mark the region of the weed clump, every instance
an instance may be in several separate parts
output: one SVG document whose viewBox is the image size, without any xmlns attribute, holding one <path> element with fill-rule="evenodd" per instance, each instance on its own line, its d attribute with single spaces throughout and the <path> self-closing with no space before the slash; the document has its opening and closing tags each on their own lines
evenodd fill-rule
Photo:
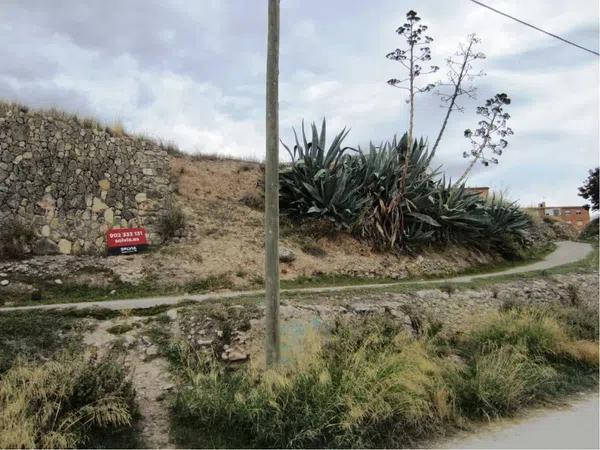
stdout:
<svg viewBox="0 0 600 450">
<path fill-rule="evenodd" d="M 164 242 L 168 242 L 182 233 L 186 226 L 186 216 L 181 208 L 173 204 L 169 204 L 165 212 L 160 218 L 158 222 L 158 231 L 163 241 Z"/>
<path fill-rule="evenodd" d="M 121 364 L 107 360 L 89 360 L 64 354 L 56 359 L 37 366 L 22 362 L 16 364 L 0 378 L 0 448 L 70 448 L 119 442 L 120 434 L 130 432 L 136 416 L 135 392 Z"/>
<path fill-rule="evenodd" d="M 22 258 L 30 254 L 36 237 L 31 226 L 29 226 L 16 219 L 9 219 L 0 223 L 0 259 L 15 259 Z"/>
</svg>

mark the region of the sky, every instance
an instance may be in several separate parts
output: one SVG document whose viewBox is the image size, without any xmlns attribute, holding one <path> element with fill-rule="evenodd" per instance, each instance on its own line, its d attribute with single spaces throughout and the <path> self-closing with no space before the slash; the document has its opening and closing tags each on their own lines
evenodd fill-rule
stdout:
<svg viewBox="0 0 600 450">
<path fill-rule="evenodd" d="M 345 126 L 352 129 L 344 144 L 355 147 L 388 140 L 407 131 L 408 109 L 405 92 L 386 85 L 386 80 L 403 76 L 401 64 L 385 59 L 386 53 L 404 45 L 394 30 L 404 22 L 406 11 L 416 9 L 434 40 L 431 46 L 433 62 L 442 70 L 422 81 L 432 82 L 445 79 L 445 60 L 471 32 L 481 38 L 480 50 L 487 55 L 475 68 L 485 70 L 486 76 L 475 80 L 478 98 L 461 102 L 465 112 L 453 114 L 434 161 L 450 177 L 457 180 L 469 162 L 461 156 L 470 147 L 462 132 L 477 125 L 476 107 L 498 92 L 506 92 L 511 98 L 509 126 L 515 131 L 497 167 L 477 165 L 468 181 L 468 185 L 488 186 L 527 207 L 543 201 L 553 205 L 581 205 L 585 201 L 576 194 L 589 169 L 599 164 L 599 57 L 576 48 L 496 14 L 468 0 L 318 0 L 281 0 L 280 89 L 280 132 L 283 142 L 291 142 L 292 128 L 327 118 L 328 138 Z M 32 107 L 55 107 L 110 123 L 121 122 L 127 130 L 177 144 L 186 153 L 213 153 L 264 160 L 265 132 L 266 0 L 2 0 L 0 7 L 0 100 L 21 102 Z M 596 51 L 600 43 L 598 0 L 486 0 L 487 4 Z M 434 143 L 445 112 L 437 95 L 420 94 L 416 101 L 415 133 Z M 282 146 L 281 159 L 288 157 Z"/>
</svg>

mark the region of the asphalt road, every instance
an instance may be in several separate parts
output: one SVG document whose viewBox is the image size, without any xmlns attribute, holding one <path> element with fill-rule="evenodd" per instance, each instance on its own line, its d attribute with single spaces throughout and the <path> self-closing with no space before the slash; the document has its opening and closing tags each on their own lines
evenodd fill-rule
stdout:
<svg viewBox="0 0 600 450">
<path fill-rule="evenodd" d="M 599 395 L 595 394 L 587 394 L 583 397 L 572 401 L 566 406 L 559 409 L 543 410 L 536 410 L 517 420 L 501 420 L 493 423 L 484 430 L 471 435 L 461 436 L 433 445 L 438 448 L 473 449 L 594 449 L 600 448 L 599 435 Z"/>
<path fill-rule="evenodd" d="M 475 279 L 499 277 L 504 275 L 524 273 L 552 268 L 582 260 L 592 251 L 592 245 L 585 243 L 566 241 L 559 241 L 555 251 L 542 260 L 531 264 L 517 266 L 506 270 L 475 275 L 471 275 L 424 281 L 407 281 L 387 283 L 305 288 L 282 289 L 281 293 L 311 293 L 334 292 L 348 290 L 359 290 L 391 287 L 414 284 L 429 284 L 453 282 L 469 282 Z M 182 301 L 193 301 L 200 302 L 209 300 L 228 299 L 264 294 L 264 290 L 253 290 L 251 291 L 229 291 L 196 295 L 182 295 L 109 300 L 74 303 L 62 303 L 14 307 L 6 307 L 0 308 L 0 312 L 5 311 L 36 309 L 81 308 L 99 307 L 117 310 L 146 308 L 161 305 L 174 305 Z"/>
</svg>

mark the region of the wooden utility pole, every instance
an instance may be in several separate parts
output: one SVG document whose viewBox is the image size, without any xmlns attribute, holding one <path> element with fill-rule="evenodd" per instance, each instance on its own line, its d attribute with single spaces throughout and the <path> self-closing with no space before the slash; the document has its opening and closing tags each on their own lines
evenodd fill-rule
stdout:
<svg viewBox="0 0 600 450">
<path fill-rule="evenodd" d="M 278 364 L 280 359 L 279 301 L 279 252 L 278 248 L 279 230 L 279 182 L 278 178 L 279 154 L 278 93 L 279 56 L 280 0 L 268 0 L 268 33 L 266 83 L 266 158 L 265 181 L 265 247 L 266 251 L 265 270 L 266 334 L 266 363 L 268 367 Z"/>
</svg>

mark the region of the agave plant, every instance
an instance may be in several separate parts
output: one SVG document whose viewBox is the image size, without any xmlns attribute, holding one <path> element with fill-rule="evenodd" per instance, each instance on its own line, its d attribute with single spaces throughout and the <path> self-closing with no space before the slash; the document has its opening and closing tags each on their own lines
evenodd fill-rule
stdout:
<svg viewBox="0 0 600 450">
<path fill-rule="evenodd" d="M 414 142 L 412 151 L 408 153 L 406 133 L 400 140 L 394 138 L 377 146 L 370 143 L 368 151 L 341 146 L 349 131 L 345 128 L 337 134 L 328 147 L 326 140 L 326 124 L 324 119 L 320 131 L 312 123 L 310 137 L 306 133 L 303 123 L 301 140 L 294 129 L 295 144 L 292 150 L 284 144 L 293 161 L 283 169 L 280 178 L 280 202 L 283 212 L 298 219 L 315 218 L 330 220 L 340 228 L 356 230 L 379 250 L 395 250 L 417 243 L 442 243 L 455 242 L 481 246 L 501 248 L 516 237 L 520 237 L 528 223 L 528 218 L 516 205 L 495 197 L 487 201 L 467 190 L 463 184 L 453 184 L 439 177 L 439 170 L 430 168 L 434 152 L 429 152 L 423 139 Z M 399 194 L 406 154 L 410 157 L 405 183 L 404 195 Z"/>
<path fill-rule="evenodd" d="M 327 149 L 326 144 L 326 123 L 324 119 L 320 133 L 314 123 L 311 125 L 312 137 L 310 141 L 302 124 L 302 143 L 298 138 L 296 131 L 294 130 L 296 144 L 291 151 L 287 145 L 283 144 L 290 155 L 292 160 L 291 164 L 284 168 L 280 175 L 280 204 L 284 212 L 291 216 L 298 218 L 310 217 L 330 220 L 340 227 L 350 229 L 360 214 L 368 200 L 363 193 L 361 184 L 358 180 L 353 166 L 347 153 L 348 147 L 342 147 L 342 143 L 349 132 L 345 128 L 337 134 Z"/>
<path fill-rule="evenodd" d="M 488 225 L 487 232 L 491 239 L 497 239 L 507 234 L 520 238 L 524 236 L 524 231 L 531 222 L 531 220 L 525 212 L 519 208 L 516 202 L 508 202 L 504 200 L 502 196 L 498 197 L 494 195 L 486 204 L 485 208 L 488 219 Z"/>
<path fill-rule="evenodd" d="M 424 208 L 424 212 L 435 220 L 438 225 L 434 233 L 435 240 L 439 242 L 446 242 L 475 241 L 482 237 L 482 233 L 488 225 L 482 200 L 478 194 L 467 191 L 464 185 L 452 185 L 443 179 L 438 182 L 432 197 L 433 201 L 428 208 Z"/>
<path fill-rule="evenodd" d="M 363 222 L 362 235 L 369 238 L 378 249 L 383 250 L 405 245 L 410 236 L 426 239 L 432 234 L 424 228 L 439 226 L 434 219 L 422 211 L 426 203 L 431 203 L 432 194 L 436 186 L 434 179 L 438 171 L 431 171 L 430 165 L 433 154 L 427 151 L 426 143 L 422 139 L 414 142 L 406 180 L 404 196 L 400 195 L 399 187 L 405 158 L 407 153 L 407 138 L 405 134 L 398 142 L 395 136 L 392 141 L 377 147 L 371 146 L 368 156 L 361 153 L 366 189 L 371 198 L 372 207 Z"/>
</svg>

